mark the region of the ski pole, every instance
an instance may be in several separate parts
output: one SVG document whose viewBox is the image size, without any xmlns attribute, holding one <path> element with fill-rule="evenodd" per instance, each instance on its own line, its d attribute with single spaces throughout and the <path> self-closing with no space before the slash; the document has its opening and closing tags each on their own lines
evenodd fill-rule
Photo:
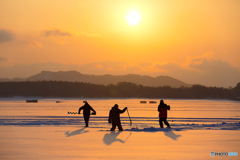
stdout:
<svg viewBox="0 0 240 160">
<path fill-rule="evenodd" d="M 127 112 L 129 117 L 130 122 L 130 126 L 132 126 L 132 122 L 127 108 Z"/>
</svg>

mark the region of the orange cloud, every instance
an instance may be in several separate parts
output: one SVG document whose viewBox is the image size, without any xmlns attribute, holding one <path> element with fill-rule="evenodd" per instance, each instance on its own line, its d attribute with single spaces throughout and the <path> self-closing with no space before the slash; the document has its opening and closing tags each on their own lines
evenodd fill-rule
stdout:
<svg viewBox="0 0 240 160">
<path fill-rule="evenodd" d="M 34 40 L 28 39 L 21 41 L 22 44 L 24 44 L 32 46 L 43 47 L 42 43 L 39 42 Z"/>
<path fill-rule="evenodd" d="M 114 68 L 107 68 L 107 71 L 114 71 Z"/>
<path fill-rule="evenodd" d="M 195 65 L 203 63 L 205 60 L 211 61 L 215 59 L 213 59 L 214 55 L 214 51 L 209 51 L 211 52 L 207 52 L 201 55 L 194 57 L 187 57 L 187 58 L 186 62 L 181 65 L 184 67 L 190 69 L 192 69 L 188 67 L 190 66 L 188 65 L 197 64 Z"/>
<path fill-rule="evenodd" d="M 105 68 L 101 65 L 98 65 L 95 67 L 100 68 Z"/>
<path fill-rule="evenodd" d="M 13 33 L 7 30 L 1 29 L 0 30 L 0 43 L 11 41 L 13 40 L 15 36 L 14 35 Z"/>
<path fill-rule="evenodd" d="M 43 31 L 43 35 L 44 37 L 57 36 L 64 36 L 62 37 L 69 36 L 70 37 L 74 35 L 72 34 L 71 33 L 66 31 L 62 31 L 59 29 L 52 29 L 54 30 L 49 30 Z"/>
<path fill-rule="evenodd" d="M 8 59 L 6 57 L 2 56 L 0 56 L 0 61 L 8 61 Z"/>
</svg>

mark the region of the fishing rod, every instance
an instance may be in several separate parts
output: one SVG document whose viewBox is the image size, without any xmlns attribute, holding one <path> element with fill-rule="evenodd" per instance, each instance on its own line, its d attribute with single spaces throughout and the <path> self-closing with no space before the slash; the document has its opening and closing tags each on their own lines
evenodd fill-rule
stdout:
<svg viewBox="0 0 240 160">
<path fill-rule="evenodd" d="M 130 126 L 132 126 L 132 122 L 127 108 L 127 112 L 129 117 L 130 122 Z"/>
</svg>

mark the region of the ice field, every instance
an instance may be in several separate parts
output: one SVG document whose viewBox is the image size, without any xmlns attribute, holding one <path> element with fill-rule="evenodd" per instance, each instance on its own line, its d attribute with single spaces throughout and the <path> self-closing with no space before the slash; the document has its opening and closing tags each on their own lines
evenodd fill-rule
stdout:
<svg viewBox="0 0 240 160">
<path fill-rule="evenodd" d="M 170 129 L 166 128 L 162 129 L 159 128 L 157 107 L 159 103 L 159 99 L 49 99 L 37 98 L 39 103 L 25 103 L 28 98 L 14 97 L 16 98 L 0 98 L 0 159 L 104 159 L 213 159 L 210 155 L 211 151 L 218 152 L 235 152 L 240 153 L 240 102 L 224 100 L 189 100 L 167 99 L 163 101 L 171 107 L 171 111 L 168 111 L 168 121 L 172 128 Z M 120 109 L 122 109 L 127 106 L 132 122 L 131 127 L 127 112 L 121 114 L 121 120 L 124 131 L 119 133 L 117 128 L 115 132 L 110 132 L 111 125 L 107 123 L 109 111 L 114 104 L 118 104 Z M 96 110 L 97 114 L 90 117 L 89 127 L 85 129 L 82 114 L 68 114 L 68 112 L 77 112 L 78 108 L 82 106 L 84 100 L 87 100 L 92 107 Z M 238 159 L 240 156 L 213 156 L 217 159 Z M 149 101 L 155 101 L 158 103 L 149 103 Z M 148 103 L 140 103 L 140 101 L 145 101 Z"/>
</svg>

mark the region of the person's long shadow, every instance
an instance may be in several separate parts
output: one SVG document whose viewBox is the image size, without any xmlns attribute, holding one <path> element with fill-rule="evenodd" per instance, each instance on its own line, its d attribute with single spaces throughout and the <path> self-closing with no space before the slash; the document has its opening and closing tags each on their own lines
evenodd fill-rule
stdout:
<svg viewBox="0 0 240 160">
<path fill-rule="evenodd" d="M 180 136 L 181 138 L 181 135 L 177 135 L 171 130 L 167 131 L 164 131 L 164 134 L 168 137 L 174 140 L 177 140 Z"/>
<path fill-rule="evenodd" d="M 153 132 L 151 133 L 156 132 L 164 132 L 165 136 L 166 136 L 174 140 L 178 140 L 179 137 L 181 137 L 181 135 L 178 135 L 173 132 L 174 131 L 176 130 L 177 131 L 180 129 L 168 128 L 159 128 L 149 127 L 151 128 L 137 129 L 139 128 L 126 129 L 126 131 L 142 132 Z"/>
<path fill-rule="evenodd" d="M 121 131 L 115 132 L 116 131 L 111 131 L 111 133 L 106 133 L 103 138 L 103 142 L 107 145 L 110 145 L 114 142 L 118 142 L 125 143 L 131 134 L 130 132 L 129 136 L 124 140 L 120 139 L 117 139 L 117 136 L 121 133 L 123 133 Z"/>
<path fill-rule="evenodd" d="M 83 128 L 76 130 L 72 132 L 71 132 L 68 131 L 64 134 L 68 137 L 76 135 L 86 133 L 90 131 L 85 131 L 83 130 L 87 127 L 83 127 Z"/>
</svg>

